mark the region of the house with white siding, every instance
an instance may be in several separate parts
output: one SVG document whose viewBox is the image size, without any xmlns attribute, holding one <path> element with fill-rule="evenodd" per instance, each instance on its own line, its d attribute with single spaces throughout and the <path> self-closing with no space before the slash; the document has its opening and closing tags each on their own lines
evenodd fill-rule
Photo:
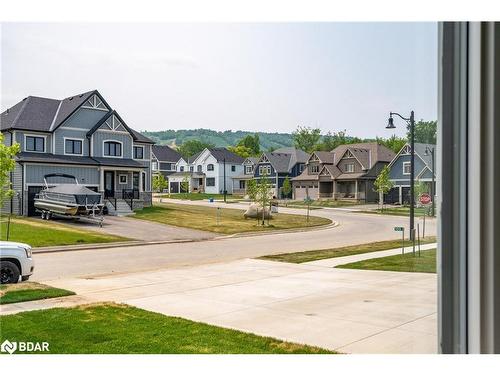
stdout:
<svg viewBox="0 0 500 375">
<path fill-rule="evenodd" d="M 177 164 L 177 172 L 169 175 L 169 191 L 172 193 L 184 192 L 182 182 L 188 182 L 189 186 L 189 192 L 202 192 L 212 194 L 223 194 L 225 189 L 228 194 L 233 194 L 233 178 L 243 173 L 243 158 L 235 154 L 224 148 L 207 148 L 191 157 L 187 162 L 182 158 Z"/>
<path fill-rule="evenodd" d="M 20 143 L 21 151 L 16 157 L 16 165 L 11 178 L 15 195 L 1 210 L 20 215 L 35 216 L 34 198 L 45 186 L 43 176 L 56 173 L 74 176 L 80 184 L 101 193 L 109 210 L 113 211 L 123 199 L 133 209 L 152 205 L 151 182 L 151 149 L 154 142 L 131 128 L 96 90 L 61 99 L 57 99 L 29 96 L 0 114 L 0 128 L 6 144 Z M 72 183 L 64 177 L 56 177 L 46 181 L 50 184 Z"/>
</svg>

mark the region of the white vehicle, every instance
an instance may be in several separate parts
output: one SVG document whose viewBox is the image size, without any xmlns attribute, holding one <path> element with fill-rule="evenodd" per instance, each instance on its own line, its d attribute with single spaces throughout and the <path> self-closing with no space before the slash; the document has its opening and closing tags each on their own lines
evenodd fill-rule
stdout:
<svg viewBox="0 0 500 375">
<path fill-rule="evenodd" d="M 4 241 L 0 241 L 0 284 L 15 283 L 19 282 L 19 277 L 23 281 L 27 281 L 34 271 L 34 262 L 32 258 L 32 251 L 31 246 L 23 243 Z"/>
</svg>

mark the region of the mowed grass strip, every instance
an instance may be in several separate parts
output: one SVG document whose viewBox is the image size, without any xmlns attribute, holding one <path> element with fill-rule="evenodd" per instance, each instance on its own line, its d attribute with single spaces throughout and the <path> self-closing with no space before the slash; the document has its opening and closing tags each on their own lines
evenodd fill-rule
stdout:
<svg viewBox="0 0 500 375">
<path fill-rule="evenodd" d="M 269 255 L 258 258 L 259 259 L 293 263 L 301 263 L 325 259 L 348 256 L 397 248 L 402 246 L 402 240 L 390 240 L 365 244 L 326 249 L 297 252 Z M 437 242 L 435 237 L 428 237 L 424 239 L 421 239 L 421 244 Z M 412 242 L 408 241 L 405 241 L 405 247 L 411 246 Z"/>
<path fill-rule="evenodd" d="M 0 285 L 0 304 L 7 304 L 53 298 L 73 295 L 76 293 L 64 289 L 54 288 L 50 286 L 33 282 L 21 282 L 23 283 Z"/>
<path fill-rule="evenodd" d="M 420 256 L 411 252 L 409 253 L 379 258 L 365 260 L 337 266 L 337 268 L 368 270 L 393 271 L 400 272 L 411 272 L 432 273 L 436 273 L 436 249 L 421 251 Z"/>
<path fill-rule="evenodd" d="M 1 340 L 50 342 L 50 354 L 68 353 L 117 354 L 150 353 L 165 354 L 221 354 L 227 353 L 238 354 L 277 354 L 292 353 L 296 354 L 309 353 L 332 353 L 324 349 L 293 343 L 196 322 L 180 318 L 166 316 L 125 305 L 107 303 L 78 306 L 74 308 L 58 308 L 19 313 L 2 317 L 2 329 L 0 333 Z"/>
<path fill-rule="evenodd" d="M 316 226 L 330 224 L 331 220 L 324 218 L 310 216 L 309 222 L 306 221 L 306 216 L 301 215 L 281 214 L 275 214 L 270 221 L 270 225 L 261 226 L 256 219 L 244 219 L 242 210 L 222 207 L 217 213 L 217 207 L 208 207 L 191 205 L 162 203 L 136 211 L 136 213 L 133 218 L 158 222 L 160 223 L 178 226 L 224 234 L 233 234 L 237 233 L 269 231 L 285 229 L 311 227 Z"/>
<path fill-rule="evenodd" d="M 365 213 L 377 214 L 397 216 L 404 216 L 409 217 L 409 207 L 387 207 L 389 208 L 371 210 L 359 211 Z M 429 218 L 429 208 L 419 207 L 415 207 L 415 217 L 422 217 L 425 215 Z"/>
<path fill-rule="evenodd" d="M 162 194 L 157 197 L 164 198 L 172 199 L 189 200 L 194 201 L 205 200 L 209 200 L 211 197 L 215 200 L 223 200 L 225 195 L 221 194 L 195 193 L 174 193 L 172 194 Z M 225 199 L 230 200 L 241 199 L 244 198 L 240 195 L 232 195 L 228 194 Z"/>
<path fill-rule="evenodd" d="M 17 217 L 11 219 L 9 241 L 20 242 L 26 243 L 33 247 L 39 247 L 65 245 L 70 245 L 96 243 L 106 243 L 130 240 L 127 238 L 116 236 L 89 230 L 85 230 L 58 223 L 54 221 L 44 221 L 35 219 L 21 218 Z M 7 236 L 7 219 L 3 218 L 0 224 L 0 236 L 1 240 L 6 240 Z"/>
</svg>

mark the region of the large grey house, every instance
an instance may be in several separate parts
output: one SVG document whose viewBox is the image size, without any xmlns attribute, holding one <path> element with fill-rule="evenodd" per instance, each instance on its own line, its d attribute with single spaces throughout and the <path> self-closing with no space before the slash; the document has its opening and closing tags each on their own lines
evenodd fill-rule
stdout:
<svg viewBox="0 0 500 375">
<path fill-rule="evenodd" d="M 154 142 L 128 126 L 120 116 L 104 99 L 98 91 L 94 90 L 60 100 L 30 96 L 3 112 L 0 118 L 0 128 L 6 144 L 19 143 L 22 151 L 16 156 L 16 166 L 11 178 L 16 196 L 1 209 L 20 215 L 35 215 L 34 196 L 44 187 L 44 176 L 51 173 L 64 173 L 76 177 L 79 183 L 101 193 L 111 211 L 118 206 L 123 207 L 125 202 L 135 208 L 151 205 L 151 147 Z M 67 179 L 59 177 L 49 179 L 49 183 L 69 183 Z"/>
</svg>

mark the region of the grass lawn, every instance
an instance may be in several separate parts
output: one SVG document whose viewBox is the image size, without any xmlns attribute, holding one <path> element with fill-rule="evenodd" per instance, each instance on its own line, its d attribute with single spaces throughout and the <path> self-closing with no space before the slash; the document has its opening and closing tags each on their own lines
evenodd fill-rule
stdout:
<svg viewBox="0 0 500 375">
<path fill-rule="evenodd" d="M 310 203 L 310 208 L 313 209 L 324 207 L 342 207 L 355 206 L 362 205 L 358 202 L 344 201 L 325 199 L 320 200 L 315 200 Z M 290 200 L 287 205 L 288 207 L 295 208 L 307 208 L 307 204 L 301 200 Z M 283 205 L 283 200 L 282 203 Z"/>
<path fill-rule="evenodd" d="M 9 241 L 19 242 L 23 242 L 35 247 L 82 244 L 91 243 L 105 243 L 129 240 L 127 238 L 91 231 L 81 229 L 51 221 L 44 221 L 36 219 L 13 217 L 10 224 L 10 232 Z M 2 218 L 0 225 L 0 236 L 1 240 L 6 240 L 7 218 Z"/>
<path fill-rule="evenodd" d="M 310 217 L 309 223 L 306 222 L 306 217 L 301 215 L 279 214 L 275 214 L 274 218 L 270 220 L 270 226 L 264 226 L 258 225 L 257 219 L 245 219 L 243 216 L 243 210 L 224 208 L 219 209 L 219 223 L 217 226 L 217 208 L 204 206 L 169 204 L 162 203 L 154 206 L 145 208 L 137 211 L 133 218 L 153 221 L 166 224 L 208 231 L 225 234 L 230 234 L 246 232 L 270 231 L 274 230 L 323 225 L 331 223 L 330 219 L 315 217 Z"/>
<path fill-rule="evenodd" d="M 0 285 L 0 304 L 8 304 L 29 301 L 45 299 L 66 296 L 75 294 L 75 293 L 67 290 L 55 288 L 46 285 L 33 282 L 21 282 L 23 283 Z"/>
<path fill-rule="evenodd" d="M 259 353 L 263 354 L 296 353 L 332 353 L 327 350 L 283 341 L 229 329 L 221 328 L 180 318 L 170 317 L 129 306 L 108 303 L 87 305 L 71 308 L 59 308 L 19 313 L 2 317 L 2 329 L 0 333 L 0 342 L 7 338 L 11 341 L 47 341 L 50 345 L 50 353 L 84 353 L 105 354 L 152 353 L 199 354 L 222 353 Z"/>
<path fill-rule="evenodd" d="M 392 249 L 400 247 L 402 246 L 401 240 L 390 240 L 388 241 L 382 241 L 365 244 L 348 246 L 329 249 L 315 250 L 271 255 L 260 257 L 259 259 L 269 260 L 292 263 L 301 263 L 325 259 L 354 255 L 377 251 Z M 429 237 L 421 240 L 421 244 L 437 242 L 435 237 Z M 405 241 L 405 246 L 410 246 L 412 242 L 408 241 Z"/>
<path fill-rule="evenodd" d="M 208 200 L 209 198 L 213 198 L 216 200 L 224 200 L 224 194 L 218 194 L 196 193 L 190 193 L 186 194 L 182 193 L 169 194 L 171 195 L 165 194 L 159 195 L 158 197 L 162 198 L 177 199 L 197 201 L 198 200 Z M 243 197 L 239 195 L 233 195 L 229 194 L 226 196 L 227 200 L 242 199 Z"/>
<path fill-rule="evenodd" d="M 406 272 L 436 273 L 436 249 L 423 251 L 421 252 L 421 256 L 415 255 L 412 252 L 408 253 L 385 257 L 381 258 L 371 259 L 337 266 L 337 268 L 368 270 L 393 271 Z"/>
<path fill-rule="evenodd" d="M 368 213 L 388 215 L 401 216 L 405 216 L 409 217 L 409 207 L 399 206 L 397 207 L 391 206 L 383 209 L 370 210 L 362 211 L 364 213 Z M 425 213 L 429 218 L 429 208 L 419 207 L 415 207 L 415 217 L 422 217 Z"/>
</svg>

